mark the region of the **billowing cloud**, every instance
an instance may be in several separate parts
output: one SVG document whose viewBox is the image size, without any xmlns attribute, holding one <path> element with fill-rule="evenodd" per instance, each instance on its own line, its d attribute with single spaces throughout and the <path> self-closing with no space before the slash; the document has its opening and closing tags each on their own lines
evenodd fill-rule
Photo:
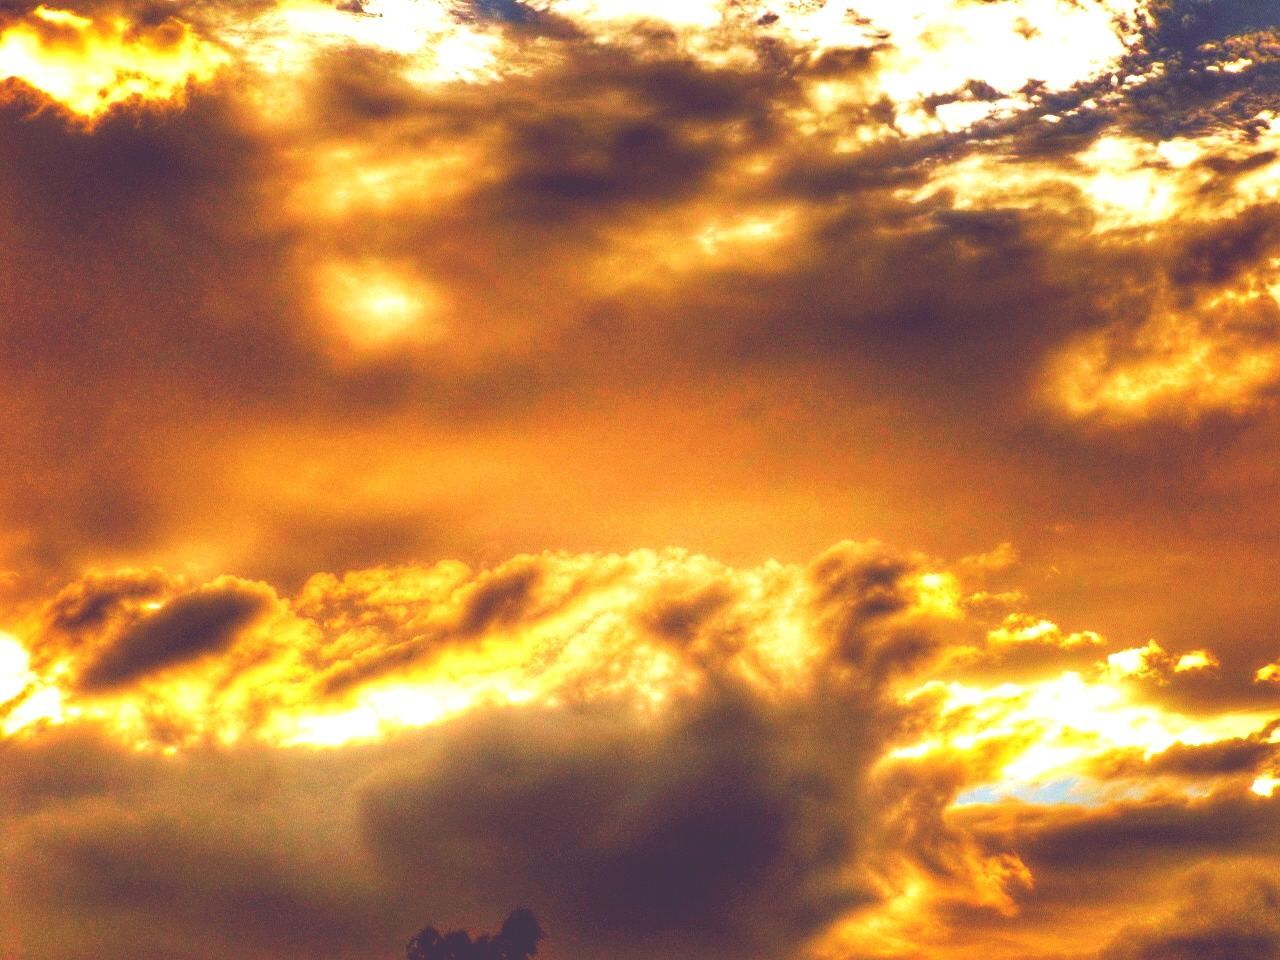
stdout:
<svg viewBox="0 0 1280 960">
<path fill-rule="evenodd" d="M 0 21 L 0 78 L 10 87 L 15 81 L 47 97 L 76 117 L 91 121 L 124 102 L 180 103 L 188 85 L 211 80 L 230 58 L 218 45 L 199 36 L 189 25 L 173 17 L 154 22 L 131 22 L 129 17 L 104 11 L 89 17 L 71 10 L 42 5 L 9 22 Z"/>
<path fill-rule="evenodd" d="M 31 619 L 30 662 L 5 726 L 18 913 L 5 922 L 40 944 L 32 956 L 61 956 L 83 923 L 106 923 L 112 955 L 159 949 L 166 937 L 206 937 L 208 956 L 218 956 L 229 911 L 251 957 L 385 950 L 417 922 L 468 922 L 509 902 L 534 902 L 569 956 L 649 956 L 655 949 L 765 958 L 856 949 L 892 957 L 912 926 L 942 951 L 964 911 L 1014 924 L 1056 870 L 1043 832 L 995 834 L 971 813 L 1066 784 L 1084 807 L 1202 818 L 1202 789 L 1254 815 L 1276 755 L 1269 712 L 1222 708 L 1213 717 L 1182 714 L 1147 695 L 1147 684 L 1208 668 L 1204 652 L 1172 655 L 1156 644 L 1117 652 L 1097 634 L 1068 634 L 975 588 L 991 566 L 964 561 L 952 570 L 872 544 L 840 544 L 807 564 L 738 569 L 687 552 L 525 556 L 479 571 L 453 560 L 427 568 L 384 568 L 312 577 L 293 598 L 227 576 L 201 586 L 155 570 L 93 575 L 64 589 Z M 1010 681 L 1003 648 L 1026 641 L 1043 648 L 1027 680 Z M 62 933 L 40 940 L 41 902 L 72 914 Z M 319 865 L 336 857 L 355 865 L 340 878 Z M 1086 811 L 1078 831 L 1112 823 Z M 187 878 L 194 862 L 211 864 L 193 888 Z M 1084 651 L 1094 660 L 1087 673 L 1072 669 Z"/>
<path fill-rule="evenodd" d="M 460 564 L 314 578 L 294 603 L 316 619 L 243 641 L 233 635 L 268 604 L 261 592 L 227 579 L 192 591 L 170 582 L 171 599 L 155 601 L 156 573 L 103 577 L 66 589 L 43 614 L 45 684 L 58 684 L 76 647 L 67 630 L 90 623 L 111 637 L 64 694 L 63 711 L 15 732 L 5 746 L 11 762 L 20 910 L 56 887 L 55 904 L 80 903 L 76 917 L 108 916 L 116 951 L 156 949 L 166 917 L 192 937 L 221 909 L 240 917 L 248 951 L 300 950 L 318 942 L 340 956 L 386 918 L 369 901 L 381 889 L 401 923 L 416 899 L 445 915 L 468 916 L 475 905 L 535 896 L 566 942 L 637 958 L 660 948 L 779 957 L 822 932 L 833 920 L 883 898 L 876 808 L 871 771 L 885 741 L 899 734 L 906 715 L 889 694 L 890 682 L 930 653 L 937 601 L 916 561 L 848 543 L 832 550 L 807 569 L 775 565 L 739 571 L 687 553 L 524 557 L 491 571 L 472 572 Z M 318 837 L 251 839 L 265 824 L 207 833 L 183 823 L 202 809 L 216 822 L 258 801 L 281 817 L 310 790 L 303 782 L 341 764 L 355 764 L 324 791 L 327 803 L 307 816 L 330 821 Z M 295 872 L 336 842 L 354 844 L 368 875 L 337 885 Z M 236 741 L 225 723 L 240 677 L 277 698 Z M 281 745 L 280 732 L 355 735 L 364 745 L 317 753 Z M 334 692 L 321 665 L 373 657 L 391 653 Z M 261 764 L 268 794 L 232 799 L 248 772 Z M 151 813 L 122 825 L 135 790 L 156 796 Z M 296 845 L 286 861 L 250 854 L 254 843 Z M 45 814 L 79 797 L 98 798 L 79 816 Z M 192 860 L 213 864 L 193 890 L 182 882 Z M 71 781 L 58 772 L 70 752 L 84 757 Z M 257 905 L 259 896 L 286 907 L 271 919 Z M 226 769 L 222 785 L 194 786 Z M 104 661 L 112 665 L 111 686 L 100 682 Z M 143 908 L 157 916 L 156 925 L 137 921 Z M 310 932 L 289 942 L 295 922 Z M 378 725 L 361 729 L 362 711 Z"/>
</svg>

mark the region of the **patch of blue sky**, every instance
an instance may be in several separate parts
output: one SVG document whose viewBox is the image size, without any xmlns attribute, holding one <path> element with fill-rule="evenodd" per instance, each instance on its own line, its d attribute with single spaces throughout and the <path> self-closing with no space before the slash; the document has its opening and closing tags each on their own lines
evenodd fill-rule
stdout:
<svg viewBox="0 0 1280 960">
<path fill-rule="evenodd" d="M 1079 777 L 1065 777 L 1039 783 L 1015 784 L 989 784 L 966 791 L 958 796 L 954 802 L 955 806 L 998 803 L 1011 799 L 1037 804 L 1066 804 L 1091 805 L 1102 802 L 1102 798 L 1091 787 L 1091 782 Z"/>
</svg>

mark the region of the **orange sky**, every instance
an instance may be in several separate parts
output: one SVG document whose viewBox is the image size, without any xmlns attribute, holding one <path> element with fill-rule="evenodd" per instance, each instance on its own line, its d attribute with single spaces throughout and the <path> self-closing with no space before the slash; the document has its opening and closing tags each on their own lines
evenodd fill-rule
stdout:
<svg viewBox="0 0 1280 960">
<path fill-rule="evenodd" d="M 90 0 L 0 6 L 0 826 L 0 955 L 22 959 L 395 960 L 419 927 L 491 929 L 517 904 L 535 910 L 552 960 L 670 956 L 718 960 L 1164 960 L 1280 957 L 1280 465 L 1280 19 L 1266 0 L 366 0 Z"/>
</svg>

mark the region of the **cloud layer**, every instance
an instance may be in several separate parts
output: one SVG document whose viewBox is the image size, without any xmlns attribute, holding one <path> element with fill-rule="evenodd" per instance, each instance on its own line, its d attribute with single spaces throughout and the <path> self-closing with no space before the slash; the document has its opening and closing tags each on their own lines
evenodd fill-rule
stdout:
<svg viewBox="0 0 1280 960">
<path fill-rule="evenodd" d="M 551 958 L 648 957 L 1114 960 L 1272 956 L 1280 661 L 1279 553 L 1280 232 L 1276 229 L 1280 23 L 1268 3 L 1208 0 L 644 2 L 628 0 L 81 1 L 0 6 L 0 591 L 0 951 L 26 959 L 393 957 L 423 924 L 484 930 L 521 903 L 545 921 Z"/>
<path fill-rule="evenodd" d="M 7 686 L 21 690 L 5 707 L 9 906 L 3 923 L 28 957 L 74 956 L 89 936 L 109 957 L 161 951 L 192 957 L 245 956 L 393 956 L 396 942 L 426 923 L 480 926 L 507 903 L 531 902 L 552 932 L 557 957 L 646 956 L 658 951 L 730 957 L 962 955 L 974 936 L 999 928 L 1009 956 L 1080 954 L 1159 938 L 1130 930 L 1136 902 L 1107 900 L 1105 883 L 1071 879 L 1081 862 L 1122 882 L 1163 883 L 1206 853 L 1267 864 L 1276 766 L 1275 696 L 1262 681 L 1251 707 L 1231 706 L 1231 684 L 1206 650 L 1171 655 L 1157 644 L 1126 650 L 1024 613 L 1020 595 L 982 589 L 1002 551 L 946 568 L 872 544 L 843 543 L 805 564 L 736 569 L 686 552 L 526 556 L 480 571 L 456 562 L 315 576 L 293 597 L 231 577 L 200 585 L 154 570 L 92 575 L 63 589 L 35 615 Z M 1193 714 L 1169 704 L 1168 691 L 1196 681 L 1218 692 L 1219 706 Z M 1063 927 L 1090 909 L 1107 918 L 1080 935 Z M 1228 912 L 1213 936 L 1238 935 Z"/>
</svg>

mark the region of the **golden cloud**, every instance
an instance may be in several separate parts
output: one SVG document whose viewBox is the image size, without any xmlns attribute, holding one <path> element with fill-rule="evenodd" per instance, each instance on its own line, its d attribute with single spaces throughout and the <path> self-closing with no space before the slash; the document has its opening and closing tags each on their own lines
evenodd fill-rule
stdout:
<svg viewBox="0 0 1280 960">
<path fill-rule="evenodd" d="M 213 751 L 355 752 L 423 730 L 466 731 L 498 714 L 550 725 L 529 748 L 562 765 L 557 729 L 606 712 L 627 726 L 631 750 L 659 731 L 684 728 L 702 710 L 749 702 L 777 736 L 798 737 L 790 749 L 828 769 L 827 748 L 872 723 L 867 756 L 850 768 L 877 811 L 860 848 L 857 887 L 865 901 L 815 931 L 814 956 L 835 956 L 852 945 L 891 956 L 908 945 L 949 938 L 948 911 L 967 910 L 1014 918 L 1038 888 L 1038 867 L 1011 845 L 994 849 L 948 821 L 951 812 L 1070 784 L 1071 802 L 1098 805 L 1119 797 L 1193 801 L 1208 785 L 1265 799 L 1274 789 L 1271 712 L 1225 708 L 1197 717 L 1145 698 L 1143 683 L 1211 669 L 1217 659 L 1206 650 L 1170 654 L 1158 644 L 1108 653 L 1106 640 L 1088 631 L 1067 632 L 1024 611 L 995 612 L 976 587 L 991 565 L 961 561 L 952 569 L 872 544 L 841 543 L 805 565 L 775 563 L 741 569 L 680 550 L 606 554 L 537 553 L 478 570 L 460 562 L 315 575 L 290 599 L 262 584 L 224 576 L 202 583 L 150 569 L 93 574 L 69 585 L 0 641 L 0 684 L 7 749 L 28 751 L 59 742 L 64 731 L 97 730 L 134 754 L 197 758 Z M 1045 650 L 1039 680 L 952 680 L 947 673 L 1027 645 Z M 403 833 L 401 787 L 376 781 L 377 831 Z M 1089 671 L 1042 668 L 1083 652 L 1095 658 Z"/>
<path fill-rule="evenodd" d="M 132 102 L 180 106 L 189 86 L 209 81 L 231 60 L 227 52 L 211 41 L 201 38 L 191 26 L 173 17 L 154 24 L 134 23 L 122 15 L 87 16 L 54 7 L 38 6 L 25 16 L 0 27 L 0 80 L 16 81 L 44 95 L 81 120 L 92 121 L 121 104 Z"/>
<path fill-rule="evenodd" d="M 136 747 L 172 748 L 212 741 L 326 746 L 375 739 L 497 705 L 554 707 L 616 699 L 653 712 L 712 683 L 729 682 L 779 702 L 806 698 L 833 674 L 926 720 L 911 742 L 899 743 L 884 760 L 902 764 L 935 757 L 971 765 L 970 780 L 1012 789 L 1080 771 L 1115 750 L 1140 749 L 1148 758 L 1175 745 L 1204 745 L 1250 734 L 1267 721 L 1257 710 L 1191 718 L 1144 699 L 1140 682 L 1213 669 L 1218 659 L 1205 649 L 1173 654 L 1156 644 L 1108 653 L 1105 639 L 1090 631 L 1064 632 L 1050 621 L 1017 611 L 990 625 L 983 606 L 969 607 L 963 577 L 871 545 L 845 544 L 803 567 L 773 563 L 742 570 L 677 550 L 616 555 L 530 554 L 481 571 L 451 560 L 426 568 L 385 568 L 313 577 L 291 601 L 260 584 L 224 576 L 200 585 L 150 570 L 91 576 L 67 587 L 25 629 L 29 639 L 4 641 L 6 734 L 35 737 L 50 726 L 80 721 L 102 724 Z M 1030 644 L 1067 658 L 1102 648 L 1087 674 L 1068 668 L 1041 680 L 980 684 L 937 677 Z"/>
</svg>

